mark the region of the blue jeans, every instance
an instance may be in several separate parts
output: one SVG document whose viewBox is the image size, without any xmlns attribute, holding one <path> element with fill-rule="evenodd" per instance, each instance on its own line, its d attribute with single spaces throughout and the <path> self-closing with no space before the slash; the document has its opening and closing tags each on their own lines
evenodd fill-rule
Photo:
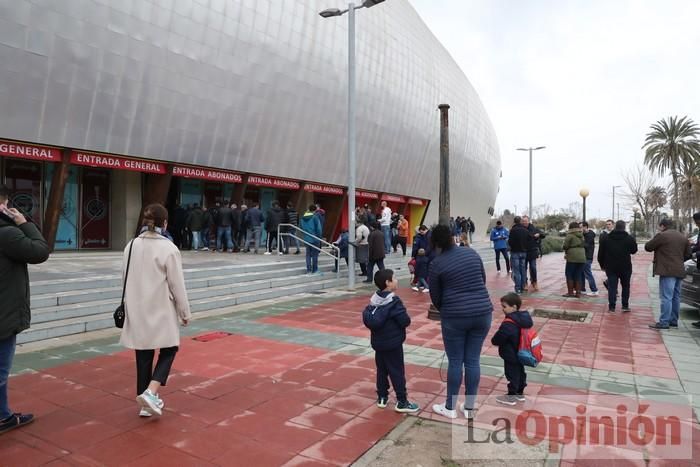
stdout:
<svg viewBox="0 0 700 467">
<path fill-rule="evenodd" d="M 313 246 L 307 245 L 306 250 L 306 261 L 307 273 L 316 273 L 318 270 L 318 264 L 319 250 L 313 247 L 320 248 L 320 243 L 316 241 L 310 242 Z"/>
<path fill-rule="evenodd" d="M 592 259 L 587 261 L 584 267 L 584 277 L 582 280 L 582 291 L 585 292 L 586 288 L 585 289 L 586 280 L 588 281 L 591 292 L 597 292 L 598 290 L 594 277 L 592 273 Z"/>
<path fill-rule="evenodd" d="M 535 284 L 538 282 L 537 277 L 537 253 L 531 251 L 526 254 L 526 265 L 529 266 L 530 282 L 531 284 Z M 524 285 L 527 285 L 527 280 L 524 280 Z"/>
<path fill-rule="evenodd" d="M 200 248 L 201 233 L 198 231 L 192 231 L 192 249 L 197 250 Z"/>
<path fill-rule="evenodd" d="M 384 240 L 385 254 L 390 254 L 391 248 L 391 231 L 390 226 L 386 226 L 382 225 L 381 230 L 384 236 Z"/>
<path fill-rule="evenodd" d="M 680 294 L 682 278 L 666 276 L 660 276 L 659 279 L 660 303 L 661 301 L 660 309 L 661 313 L 659 322 L 662 326 L 666 326 L 677 323 L 679 318 L 680 304 Z"/>
<path fill-rule="evenodd" d="M 254 250 L 257 254 L 261 239 L 262 227 L 260 226 L 255 226 L 247 229 L 246 246 L 246 250 L 250 250 L 250 243 L 254 241 Z"/>
<path fill-rule="evenodd" d="M 201 231 L 201 239 L 202 247 L 207 248 L 209 248 L 210 239 L 209 237 L 210 231 L 209 227 L 205 228 Z"/>
<path fill-rule="evenodd" d="M 461 384 L 464 368 L 464 378 L 466 399 L 465 404 L 466 409 L 473 409 L 480 381 L 480 355 L 484 341 L 490 329 L 493 314 L 489 313 L 480 316 L 460 318 L 442 318 L 441 322 L 443 342 L 448 359 L 446 408 L 451 410 L 455 408 Z"/>
<path fill-rule="evenodd" d="M 5 419 L 11 416 L 13 413 L 10 409 L 8 403 L 8 385 L 9 373 L 12 365 L 16 344 L 16 335 L 0 340 L 0 419 Z"/>
<path fill-rule="evenodd" d="M 226 240 L 226 247 L 231 251 L 233 251 L 233 244 L 231 236 L 231 227 L 230 226 L 226 227 L 217 227 L 217 250 L 222 251 L 223 245 L 223 241 Z"/>
<path fill-rule="evenodd" d="M 524 252 L 511 252 L 511 265 L 513 273 L 514 286 L 515 292 L 522 292 L 526 283 L 527 272 L 526 265 L 526 260 L 527 254 Z"/>
</svg>

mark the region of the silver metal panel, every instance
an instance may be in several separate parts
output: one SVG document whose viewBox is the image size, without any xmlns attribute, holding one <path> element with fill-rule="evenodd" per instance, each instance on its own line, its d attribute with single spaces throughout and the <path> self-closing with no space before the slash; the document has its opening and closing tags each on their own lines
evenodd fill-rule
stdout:
<svg viewBox="0 0 700 467">
<path fill-rule="evenodd" d="M 346 180 L 347 18 L 324 19 L 317 15 L 322 8 L 342 6 L 343 0 L 0 0 L 0 137 L 209 166 L 343 185 Z M 465 75 L 406 0 L 389 0 L 375 8 L 359 10 L 357 15 L 358 155 L 357 185 L 365 189 L 398 193 L 437 200 L 439 145 L 439 103 L 450 103 L 452 190 L 453 213 L 470 215 L 483 227 L 498 190 L 500 159 L 495 133 L 481 102 Z"/>
</svg>

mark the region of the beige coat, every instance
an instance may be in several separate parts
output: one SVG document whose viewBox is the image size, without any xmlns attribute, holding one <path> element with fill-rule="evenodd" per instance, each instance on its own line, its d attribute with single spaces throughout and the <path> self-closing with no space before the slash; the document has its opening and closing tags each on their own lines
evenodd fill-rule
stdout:
<svg viewBox="0 0 700 467">
<path fill-rule="evenodd" d="M 125 299 L 126 318 L 120 341 L 127 348 L 143 350 L 179 346 L 179 328 L 181 320 L 192 318 L 186 291 L 180 252 L 171 241 L 155 232 L 145 232 L 133 240 L 133 248 L 127 281 Z M 125 271 L 130 244 L 124 249 L 124 269 Z"/>
</svg>

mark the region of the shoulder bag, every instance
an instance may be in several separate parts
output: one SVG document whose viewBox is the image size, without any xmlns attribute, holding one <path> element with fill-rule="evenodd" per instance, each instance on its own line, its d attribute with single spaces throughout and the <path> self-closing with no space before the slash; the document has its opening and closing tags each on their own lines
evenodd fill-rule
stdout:
<svg viewBox="0 0 700 467">
<path fill-rule="evenodd" d="M 115 311 L 113 315 L 115 327 L 120 329 L 124 327 L 125 319 L 125 307 L 124 303 L 125 293 L 129 270 L 130 262 L 131 255 L 135 239 L 133 239 L 129 248 L 129 251 L 126 270 L 124 280 L 122 295 L 120 304 Z"/>
</svg>

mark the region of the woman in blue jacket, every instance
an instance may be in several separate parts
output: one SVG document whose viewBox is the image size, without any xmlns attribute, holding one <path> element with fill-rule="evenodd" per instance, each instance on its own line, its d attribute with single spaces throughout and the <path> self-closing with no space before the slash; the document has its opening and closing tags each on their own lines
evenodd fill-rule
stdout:
<svg viewBox="0 0 700 467">
<path fill-rule="evenodd" d="M 432 230 L 432 247 L 440 251 L 431 262 L 429 275 L 430 295 L 433 303 L 440 312 L 443 341 L 448 360 L 447 385 L 447 395 L 445 404 L 435 404 L 432 409 L 437 413 L 452 419 L 457 417 L 457 403 L 463 372 L 464 376 L 466 401 L 460 407 L 467 419 L 473 419 L 475 402 L 480 380 L 480 356 L 483 344 L 491 325 L 493 308 L 485 282 L 485 273 L 482 260 L 473 248 L 456 248 L 449 226 L 439 225 Z"/>
</svg>

